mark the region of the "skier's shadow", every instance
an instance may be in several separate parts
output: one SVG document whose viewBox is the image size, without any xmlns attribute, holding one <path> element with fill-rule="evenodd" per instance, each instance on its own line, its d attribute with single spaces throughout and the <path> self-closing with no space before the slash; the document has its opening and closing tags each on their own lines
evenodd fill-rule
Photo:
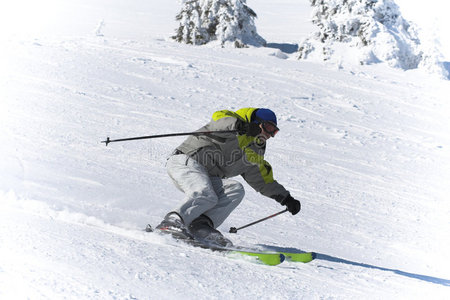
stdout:
<svg viewBox="0 0 450 300">
<path fill-rule="evenodd" d="M 372 265 L 364 263 L 356 262 L 340 258 L 329 255 L 316 252 L 316 260 L 320 260 L 346 264 L 361 267 L 370 269 L 374 269 L 391 272 L 395 273 L 395 274 L 407 277 L 445 286 L 450 286 L 450 280 L 429 276 L 402 271 L 397 269 L 393 269 L 382 267 Z M 306 252 L 299 249 L 293 248 L 287 248 L 260 244 L 259 246 L 263 247 L 266 250 L 270 250 L 280 252 L 302 253 Z"/>
</svg>

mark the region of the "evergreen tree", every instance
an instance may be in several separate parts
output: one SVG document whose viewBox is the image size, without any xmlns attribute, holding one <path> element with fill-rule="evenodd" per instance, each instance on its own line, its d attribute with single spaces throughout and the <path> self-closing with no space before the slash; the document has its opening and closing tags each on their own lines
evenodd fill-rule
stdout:
<svg viewBox="0 0 450 300">
<path fill-rule="evenodd" d="M 313 11 L 312 21 L 319 30 L 300 44 L 298 55 L 299 59 L 308 59 L 313 56 L 315 59 L 330 60 L 340 51 L 339 55 L 349 51 L 356 56 L 360 64 L 368 64 L 380 62 L 386 62 L 393 67 L 398 67 L 406 70 L 421 67 L 425 67 L 440 72 L 445 72 L 439 65 L 435 51 L 431 49 L 425 51 L 413 26 L 402 17 L 398 6 L 391 0 L 310 0 Z"/>
<path fill-rule="evenodd" d="M 246 47 L 247 45 L 258 46 L 264 46 L 266 43 L 264 39 L 258 35 L 254 24 L 255 12 L 246 5 L 246 0 L 182 0 L 182 11 L 175 17 L 179 22 L 179 26 L 174 37 L 177 42 L 198 45 L 202 45 L 213 41 L 217 41 L 223 46 L 229 43 L 236 47 Z"/>
</svg>

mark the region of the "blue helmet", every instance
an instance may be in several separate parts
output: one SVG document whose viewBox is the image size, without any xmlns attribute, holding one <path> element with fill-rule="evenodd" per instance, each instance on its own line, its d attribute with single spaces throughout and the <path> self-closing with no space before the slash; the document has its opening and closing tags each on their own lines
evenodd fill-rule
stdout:
<svg viewBox="0 0 450 300">
<path fill-rule="evenodd" d="M 253 118 L 253 122 L 257 123 L 261 123 L 269 121 L 276 125 L 277 125 L 277 119 L 275 114 L 272 110 L 264 108 L 258 108 L 254 113 Z"/>
</svg>

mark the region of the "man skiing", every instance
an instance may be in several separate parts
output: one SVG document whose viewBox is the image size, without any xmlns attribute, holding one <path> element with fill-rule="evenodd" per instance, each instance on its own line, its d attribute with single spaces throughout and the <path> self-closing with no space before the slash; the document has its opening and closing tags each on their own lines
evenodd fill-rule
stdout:
<svg viewBox="0 0 450 300">
<path fill-rule="evenodd" d="M 203 242 L 212 243 L 222 246 L 229 246 L 233 244 L 216 230 L 239 204 L 244 196 L 244 188 L 239 182 L 229 178 L 241 175 L 250 186 L 262 194 L 275 200 L 286 207 L 294 215 L 300 211 L 301 207 L 300 202 L 294 199 L 284 187 L 273 179 L 272 169 L 269 163 L 264 160 L 266 141 L 277 134 L 279 130 L 275 113 L 269 109 L 263 108 L 242 108 L 235 112 L 227 110 L 218 111 L 213 114 L 212 120 L 197 131 L 222 131 L 215 133 L 189 136 L 174 152 L 167 161 L 167 170 L 169 175 L 178 189 L 185 193 L 184 203 L 166 215 L 164 219 L 156 228 L 162 232 L 167 232 L 178 238 L 192 238 Z"/>
</svg>

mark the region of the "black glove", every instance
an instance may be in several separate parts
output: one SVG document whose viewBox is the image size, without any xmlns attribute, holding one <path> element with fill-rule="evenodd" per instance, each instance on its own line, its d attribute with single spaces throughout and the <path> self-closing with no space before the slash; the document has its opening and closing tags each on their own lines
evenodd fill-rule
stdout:
<svg viewBox="0 0 450 300">
<path fill-rule="evenodd" d="M 240 121 L 237 126 L 238 134 L 241 135 L 246 134 L 246 135 L 255 137 L 261 133 L 261 129 L 258 123 L 249 123 L 242 121 Z"/>
<path fill-rule="evenodd" d="M 297 200 L 292 197 L 292 196 L 289 195 L 286 197 L 280 202 L 281 204 L 286 206 L 289 212 L 291 212 L 292 215 L 296 215 L 301 209 L 301 206 L 300 201 Z"/>
</svg>

